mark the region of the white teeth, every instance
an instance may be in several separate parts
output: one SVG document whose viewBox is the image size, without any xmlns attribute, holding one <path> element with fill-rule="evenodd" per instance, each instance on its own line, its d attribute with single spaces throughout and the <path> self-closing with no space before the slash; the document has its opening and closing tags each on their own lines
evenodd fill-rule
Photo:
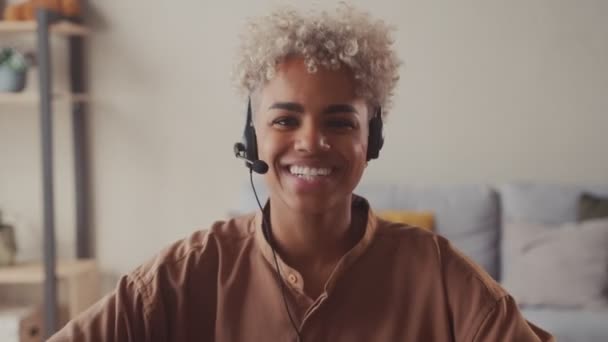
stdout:
<svg viewBox="0 0 608 342">
<path fill-rule="evenodd" d="M 331 168 L 314 168 L 303 166 L 292 165 L 289 170 L 292 174 L 303 177 L 308 180 L 312 179 L 312 177 L 321 176 L 326 176 L 331 174 Z"/>
</svg>

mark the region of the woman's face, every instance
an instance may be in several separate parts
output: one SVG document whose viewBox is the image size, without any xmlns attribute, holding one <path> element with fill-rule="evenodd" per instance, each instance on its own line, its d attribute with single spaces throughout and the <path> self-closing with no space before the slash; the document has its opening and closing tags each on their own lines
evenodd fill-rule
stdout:
<svg viewBox="0 0 608 342">
<path fill-rule="evenodd" d="M 369 115 L 365 101 L 355 95 L 354 80 L 350 71 L 345 66 L 336 71 L 319 68 L 316 73 L 308 73 L 302 58 L 292 57 L 278 65 L 276 76 L 263 87 L 256 96 L 254 120 L 257 137 L 259 157 L 269 164 L 269 171 L 265 176 L 273 201 L 279 200 L 290 208 L 312 214 L 324 212 L 348 201 L 349 206 L 352 192 L 358 183 L 366 166 Z"/>
</svg>

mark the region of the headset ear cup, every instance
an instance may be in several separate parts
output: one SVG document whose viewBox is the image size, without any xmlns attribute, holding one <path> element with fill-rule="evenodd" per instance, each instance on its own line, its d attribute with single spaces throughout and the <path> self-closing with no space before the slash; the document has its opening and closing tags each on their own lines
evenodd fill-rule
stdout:
<svg viewBox="0 0 608 342">
<path fill-rule="evenodd" d="M 375 118 L 370 121 L 369 130 L 368 144 L 367 155 L 367 161 L 378 158 L 379 153 L 378 144 L 378 133 L 376 120 Z"/>
<path fill-rule="evenodd" d="M 370 120 L 369 127 L 368 145 L 367 156 L 367 161 L 378 158 L 380 151 L 383 146 L 384 142 L 383 131 L 383 124 L 380 109 L 377 114 Z"/>
<path fill-rule="evenodd" d="M 258 156 L 257 143 L 257 138 L 254 127 L 250 125 L 248 125 L 245 136 L 246 138 L 246 148 L 247 158 L 253 161 L 259 160 Z"/>
<path fill-rule="evenodd" d="M 257 142 L 257 138 L 253 124 L 252 119 L 251 99 L 248 100 L 246 122 L 243 136 L 244 138 L 244 142 L 246 150 L 245 149 L 247 159 L 254 161 L 258 160 Z"/>
</svg>

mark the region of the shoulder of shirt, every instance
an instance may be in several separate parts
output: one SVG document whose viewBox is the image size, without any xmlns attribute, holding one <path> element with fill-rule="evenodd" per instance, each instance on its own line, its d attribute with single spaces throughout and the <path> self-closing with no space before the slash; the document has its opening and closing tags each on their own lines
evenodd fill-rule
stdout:
<svg viewBox="0 0 608 342">
<path fill-rule="evenodd" d="M 388 221 L 376 216 L 375 218 L 376 222 L 375 241 L 382 243 L 394 243 L 396 242 L 400 245 L 416 247 L 422 246 L 424 251 L 429 251 L 429 249 L 436 251 L 438 247 L 436 239 L 441 237 L 430 230 L 401 223 Z"/>
<path fill-rule="evenodd" d="M 210 254 L 216 253 L 217 249 L 216 247 L 222 245 L 228 245 L 248 239 L 253 239 L 255 236 L 255 230 L 253 222 L 256 213 L 248 213 L 225 220 L 216 221 L 207 229 L 197 230 L 188 237 L 177 241 L 165 248 L 153 258 L 139 266 L 132 271 L 127 276 L 139 286 L 145 286 L 151 282 L 158 274 L 160 269 L 167 268 L 178 268 L 188 259 L 194 258 L 198 260 L 205 258 L 205 254 L 209 254 L 210 259 L 215 257 Z"/>
<path fill-rule="evenodd" d="M 456 248 L 444 237 L 434 232 L 425 229 L 398 223 L 390 222 L 377 217 L 376 239 L 381 242 L 392 241 L 403 245 L 408 250 L 418 251 L 426 256 L 431 252 L 436 255 L 445 275 L 448 269 L 452 270 L 447 275 L 454 275 L 459 279 L 452 279 L 457 281 L 469 279 L 475 282 L 484 290 L 486 298 L 492 302 L 500 301 L 509 295 L 487 272 Z"/>
</svg>

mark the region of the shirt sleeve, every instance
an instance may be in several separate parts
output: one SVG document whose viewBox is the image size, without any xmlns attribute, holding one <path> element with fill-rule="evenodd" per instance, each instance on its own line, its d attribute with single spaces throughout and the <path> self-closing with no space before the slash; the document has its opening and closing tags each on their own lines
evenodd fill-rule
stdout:
<svg viewBox="0 0 608 342">
<path fill-rule="evenodd" d="M 512 341 L 531 342 L 533 341 L 552 342 L 556 341 L 550 334 L 524 319 L 519 310 L 516 303 L 511 296 L 505 296 L 497 301 L 494 306 L 486 316 L 480 326 L 473 339 L 474 342 L 489 341 Z"/>
<path fill-rule="evenodd" d="M 143 294 L 135 279 L 131 276 L 125 276 L 120 279 L 115 290 L 71 321 L 63 328 L 49 339 L 49 342 L 119 342 L 142 341 L 152 341 L 149 323 L 153 321 L 149 318 L 150 312 Z"/>
<path fill-rule="evenodd" d="M 553 337 L 548 333 L 526 321 L 513 298 L 493 279 L 479 266 L 454 247 L 445 238 L 438 238 L 439 247 L 444 267 L 444 284 L 453 330 L 454 340 L 459 341 L 473 342 L 488 341 L 554 341 Z"/>
</svg>

